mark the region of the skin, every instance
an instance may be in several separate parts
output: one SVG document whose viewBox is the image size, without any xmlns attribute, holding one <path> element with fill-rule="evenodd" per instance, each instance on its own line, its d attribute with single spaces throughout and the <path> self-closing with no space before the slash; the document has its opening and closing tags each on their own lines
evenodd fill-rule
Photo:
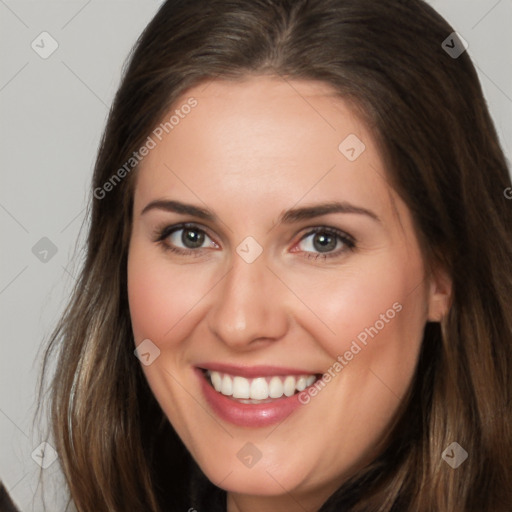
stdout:
<svg viewBox="0 0 512 512">
<path fill-rule="evenodd" d="M 350 107 L 326 84 L 304 81 L 289 82 L 270 76 L 253 76 L 241 81 L 213 81 L 188 90 L 175 104 L 172 111 L 194 96 L 199 104 L 145 156 L 138 172 L 134 196 L 134 214 L 128 262 L 129 305 L 136 345 L 148 337 L 162 352 L 152 365 L 142 367 L 156 399 L 197 462 L 210 480 L 228 491 L 228 512 L 316 510 L 342 482 L 377 455 L 380 442 L 412 380 L 426 320 L 438 321 L 447 311 L 451 283 L 440 271 L 429 272 L 421 254 L 408 208 L 386 182 L 386 171 L 371 133 Z M 364 329 L 372 325 L 397 301 L 403 308 L 314 398 L 275 427 L 253 428 L 235 426 L 217 417 L 204 399 L 193 368 L 205 360 L 240 365 L 273 365 L 304 369 L 311 373 L 325 373 Z M 193 221 L 207 233 L 203 247 L 186 256 L 170 252 L 154 239 L 158 227 Z M 373 212 L 379 220 L 357 213 L 332 213 L 288 224 L 277 222 L 285 210 L 333 201 L 344 201 Z M 324 259 L 310 233 L 313 227 L 335 227 L 357 239 L 353 252 L 340 239 L 330 253 L 338 255 Z M 150 202 L 161 199 L 182 201 L 213 211 L 219 220 L 205 221 L 192 216 L 156 209 L 141 213 Z M 355 134 L 367 147 L 355 161 L 349 161 L 337 147 L 350 134 Z M 236 253 L 237 246 L 249 235 L 264 249 L 250 265 Z M 251 469 L 242 464 L 236 454 L 249 441 L 261 451 L 261 459 Z M 167 238 L 167 244 L 184 248 L 180 232 Z"/>
</svg>

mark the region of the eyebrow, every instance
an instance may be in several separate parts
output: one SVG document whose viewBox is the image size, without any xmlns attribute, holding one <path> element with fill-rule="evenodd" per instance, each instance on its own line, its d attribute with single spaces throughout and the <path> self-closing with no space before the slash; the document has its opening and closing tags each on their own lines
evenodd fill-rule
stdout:
<svg viewBox="0 0 512 512">
<path fill-rule="evenodd" d="M 357 206 L 347 202 L 338 202 L 334 201 L 310 206 L 290 209 L 282 213 L 278 219 L 278 223 L 290 224 L 329 214 L 337 213 L 365 215 L 377 222 L 381 222 L 380 218 L 372 211 L 362 207 Z M 207 221 L 214 222 L 218 221 L 218 217 L 210 210 L 189 204 L 174 200 L 168 200 L 160 199 L 151 202 L 142 209 L 141 215 L 155 209 L 182 214 L 194 216 Z"/>
</svg>

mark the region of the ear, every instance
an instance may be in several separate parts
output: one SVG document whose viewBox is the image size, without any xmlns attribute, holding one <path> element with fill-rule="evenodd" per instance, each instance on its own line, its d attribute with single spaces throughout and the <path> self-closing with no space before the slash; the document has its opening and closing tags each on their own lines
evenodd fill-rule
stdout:
<svg viewBox="0 0 512 512">
<path fill-rule="evenodd" d="M 428 321 L 433 322 L 440 322 L 450 309 L 452 294 L 452 280 L 449 274 L 443 267 L 433 268 L 430 277 L 428 299 Z"/>
</svg>

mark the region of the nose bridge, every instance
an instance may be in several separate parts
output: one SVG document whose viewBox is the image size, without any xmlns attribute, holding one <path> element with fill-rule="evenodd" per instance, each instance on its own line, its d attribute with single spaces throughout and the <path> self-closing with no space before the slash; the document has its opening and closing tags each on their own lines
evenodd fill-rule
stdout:
<svg viewBox="0 0 512 512">
<path fill-rule="evenodd" d="M 225 343 L 234 347 L 242 348 L 247 346 L 255 340 L 274 340 L 283 336 L 287 326 L 287 314 L 282 297 L 282 285 L 272 272 L 267 267 L 267 261 L 263 254 L 252 261 L 234 252 L 231 268 L 218 288 L 214 305 L 210 314 L 209 327 Z M 239 250 L 244 248 L 242 243 Z"/>
</svg>

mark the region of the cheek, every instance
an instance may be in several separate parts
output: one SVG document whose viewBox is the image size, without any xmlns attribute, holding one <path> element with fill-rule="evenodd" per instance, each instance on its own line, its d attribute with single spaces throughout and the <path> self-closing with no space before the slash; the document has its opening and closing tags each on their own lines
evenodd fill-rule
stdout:
<svg viewBox="0 0 512 512">
<path fill-rule="evenodd" d="M 167 284 L 164 279 L 159 279 L 154 267 L 135 250 L 130 253 L 128 261 L 128 296 L 132 326 L 136 342 L 148 338 L 154 341 L 159 339 L 161 334 L 169 323 L 168 313 L 174 311 L 175 304 L 169 303 L 171 296 L 166 294 Z"/>
<path fill-rule="evenodd" d="M 128 298 L 133 331 L 137 342 L 148 337 L 158 345 L 165 339 L 182 339 L 175 336 L 169 337 L 170 330 L 176 332 L 183 328 L 187 322 L 189 313 L 208 290 L 207 284 L 199 273 L 193 273 L 182 267 L 171 265 L 162 252 L 148 249 L 143 247 L 143 243 L 135 241 L 131 244 L 128 260 Z"/>
<path fill-rule="evenodd" d="M 425 305 L 424 288 L 422 284 L 423 269 L 421 258 L 403 254 L 388 254 L 369 258 L 355 266 L 348 265 L 341 272 L 318 275 L 313 286 L 310 277 L 297 276 L 295 289 L 304 302 L 310 306 L 314 314 L 302 317 L 303 327 L 316 334 L 315 338 L 322 343 L 324 349 L 333 359 L 349 350 L 358 351 L 352 342 L 356 341 L 362 349 L 369 346 L 372 340 L 389 338 L 388 345 L 399 346 L 406 343 L 413 333 L 421 332 L 425 321 Z"/>
</svg>

